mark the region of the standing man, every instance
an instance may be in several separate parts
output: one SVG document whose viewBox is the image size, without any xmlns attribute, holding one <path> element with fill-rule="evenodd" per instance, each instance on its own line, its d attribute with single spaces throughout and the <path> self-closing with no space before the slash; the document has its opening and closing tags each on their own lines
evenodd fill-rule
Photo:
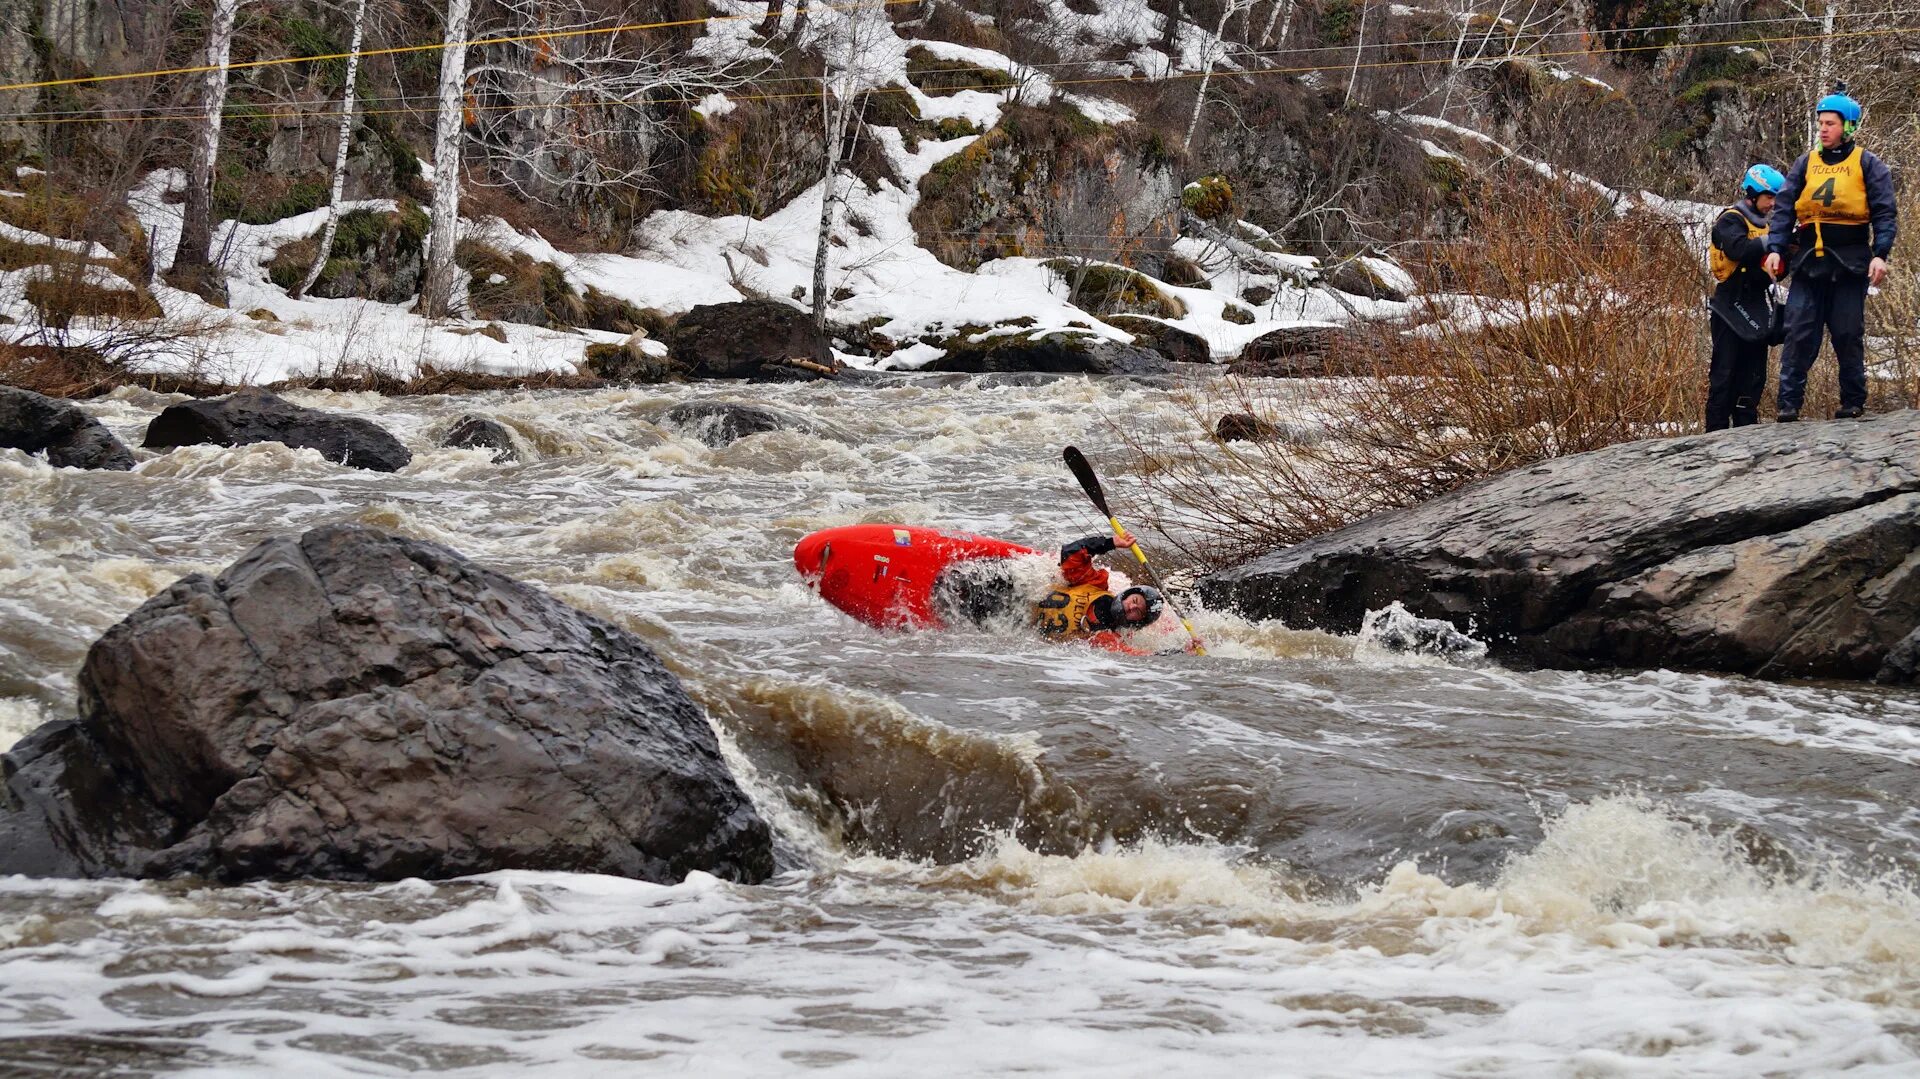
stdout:
<svg viewBox="0 0 1920 1079">
<path fill-rule="evenodd" d="M 1707 432 L 1756 423 L 1757 408 L 1766 383 L 1769 336 L 1772 329 L 1772 305 L 1767 295 L 1773 279 L 1761 269 L 1769 228 L 1769 215 L 1786 180 L 1775 167 L 1756 163 L 1742 176 L 1742 199 L 1721 212 L 1712 229 L 1709 265 L 1717 284 L 1709 304 L 1712 347 L 1705 422 Z"/>
<path fill-rule="evenodd" d="M 1792 166 L 1773 210 L 1763 269 L 1775 277 L 1792 270 L 1778 396 L 1778 421 L 1798 421 L 1808 372 L 1818 355 L 1823 326 L 1831 337 L 1838 364 L 1840 406 L 1834 418 L 1859 418 L 1867 401 L 1864 353 L 1864 304 L 1868 287 L 1883 282 L 1897 231 L 1897 212 L 1890 170 L 1882 160 L 1853 141 L 1863 112 L 1858 102 L 1837 89 L 1815 105 L 1819 146 Z"/>
</svg>

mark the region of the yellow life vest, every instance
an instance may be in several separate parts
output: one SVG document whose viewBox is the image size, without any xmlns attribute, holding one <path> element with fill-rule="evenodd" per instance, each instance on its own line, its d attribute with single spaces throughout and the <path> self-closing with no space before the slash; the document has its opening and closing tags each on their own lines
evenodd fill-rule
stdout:
<svg viewBox="0 0 1920 1079">
<path fill-rule="evenodd" d="M 1740 264 L 1729 257 L 1719 246 L 1710 243 L 1710 271 L 1717 282 L 1725 282 L 1740 268 Z M 1748 239 L 1758 239 L 1768 234 L 1768 225 L 1763 222 L 1758 223 L 1740 207 L 1734 206 L 1723 211 L 1722 218 L 1727 214 L 1738 214 L 1746 226 Z"/>
<path fill-rule="evenodd" d="M 1814 232 L 1816 257 L 1825 256 L 1823 224 L 1862 226 L 1870 222 L 1862 158 L 1863 149 L 1857 145 L 1838 163 L 1828 165 L 1822 161 L 1817 151 L 1808 155 L 1804 186 L 1795 203 L 1796 220 L 1801 226 L 1812 225 Z"/>
<path fill-rule="evenodd" d="M 1096 600 L 1112 593 L 1098 585 L 1091 584 L 1058 586 L 1032 607 L 1032 618 L 1044 636 L 1057 639 L 1074 639 L 1088 636 L 1096 631 L 1086 625 L 1086 615 Z"/>
</svg>

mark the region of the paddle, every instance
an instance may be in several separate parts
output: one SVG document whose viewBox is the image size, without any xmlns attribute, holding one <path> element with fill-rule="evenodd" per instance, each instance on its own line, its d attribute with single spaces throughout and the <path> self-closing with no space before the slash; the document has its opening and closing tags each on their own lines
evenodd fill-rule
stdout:
<svg viewBox="0 0 1920 1079">
<path fill-rule="evenodd" d="M 1072 445 L 1063 450 L 1064 461 L 1096 508 L 1106 517 L 1116 536 L 1124 534 L 1125 530 L 1109 508 L 1100 482 L 1083 453 Z M 1205 650 L 1190 623 L 1173 606 L 1171 597 L 1159 582 L 1142 549 L 1136 540 L 1132 550 L 1152 584 L 1161 591 L 1169 609 L 1181 623 L 1193 642 L 1195 654 L 1206 655 Z"/>
</svg>

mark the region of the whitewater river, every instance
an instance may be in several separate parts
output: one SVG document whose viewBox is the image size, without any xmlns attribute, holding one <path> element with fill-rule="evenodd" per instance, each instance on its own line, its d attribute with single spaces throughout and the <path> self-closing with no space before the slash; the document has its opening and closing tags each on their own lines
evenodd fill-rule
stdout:
<svg viewBox="0 0 1920 1079">
<path fill-rule="evenodd" d="M 779 831 L 780 875 L 752 888 L 697 875 L 671 888 L 601 877 L 515 872 L 457 881 L 384 885 L 0 880 L 0 1073 L 393 1074 L 416 1071 L 898 1076 L 915 1074 L 1557 1076 L 1913 1075 L 1920 1069 L 1919 694 L 1855 685 L 1781 685 L 1690 674 L 1533 672 L 1388 654 L 1367 643 L 1198 612 L 1212 656 L 1127 657 L 1038 643 L 1015 631 L 887 636 L 833 613 L 796 581 L 789 552 L 806 531 L 866 520 L 942 524 L 1048 547 L 1102 527 L 1058 461 L 1062 442 L 1086 447 L 1123 506 L 1133 495 L 1108 419 L 1178 429 L 1186 420 L 1164 391 L 1075 379 L 1026 388 L 923 378 L 881 388 L 783 387 L 747 391 L 815 425 L 711 448 L 662 417 L 672 403 L 740 396 L 724 386 L 451 399 L 299 394 L 300 403 L 370 415 L 417 453 L 400 475 L 360 472 L 277 446 L 180 449 L 125 474 L 67 472 L 0 450 L 0 747 L 71 707 L 77 670 L 92 639 L 181 573 L 218 570 L 265 536 L 348 520 L 441 542 L 642 634 L 708 707 L 751 794 Z M 500 467 L 483 452 L 432 448 L 464 411 L 501 417 L 537 459 Z M 168 398 L 125 391 L 86 406 L 131 443 Z"/>
</svg>

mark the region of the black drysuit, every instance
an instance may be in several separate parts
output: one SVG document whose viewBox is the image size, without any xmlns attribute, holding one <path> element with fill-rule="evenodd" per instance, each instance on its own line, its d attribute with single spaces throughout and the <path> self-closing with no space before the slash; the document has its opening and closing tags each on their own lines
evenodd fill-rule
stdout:
<svg viewBox="0 0 1920 1079">
<path fill-rule="evenodd" d="M 1867 401 L 1867 386 L 1864 358 L 1864 307 L 1868 285 L 1866 276 L 1872 257 L 1889 258 L 1897 233 L 1897 211 L 1891 172 L 1884 162 L 1869 151 L 1861 151 L 1860 165 L 1869 219 L 1865 225 L 1826 225 L 1819 235 L 1797 216 L 1796 205 L 1807 185 L 1809 155 L 1803 155 L 1788 172 L 1771 217 L 1769 249 L 1785 256 L 1792 279 L 1786 311 L 1786 335 L 1781 357 L 1778 406 L 1781 413 L 1797 414 L 1803 402 L 1807 375 L 1817 357 L 1823 330 L 1831 337 L 1837 361 L 1842 409 L 1861 409 Z M 1822 163 L 1832 166 L 1845 160 L 1856 147 L 1851 140 L 1832 150 L 1815 150 Z"/>
<path fill-rule="evenodd" d="M 1714 223 L 1711 242 L 1735 267 L 1731 275 L 1717 285 L 1710 301 L 1712 346 L 1704 429 L 1712 431 L 1756 423 L 1758 404 L 1765 389 L 1772 317 L 1767 291 L 1772 279 L 1759 267 L 1766 254 L 1766 234 L 1754 236 L 1749 226 L 1764 227 L 1767 222 L 1749 200 L 1744 200 L 1724 210 Z"/>
</svg>

